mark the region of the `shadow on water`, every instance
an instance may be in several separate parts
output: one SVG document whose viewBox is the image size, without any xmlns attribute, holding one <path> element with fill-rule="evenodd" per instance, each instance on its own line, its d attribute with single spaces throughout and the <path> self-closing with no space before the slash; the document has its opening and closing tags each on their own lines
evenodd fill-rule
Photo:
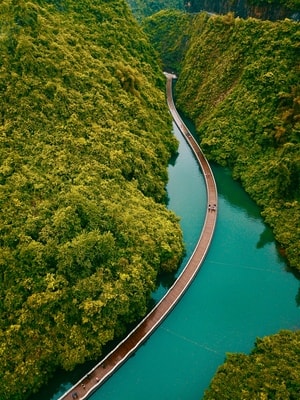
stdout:
<svg viewBox="0 0 300 400">
<path fill-rule="evenodd" d="M 170 273 L 164 272 L 160 274 L 158 278 L 158 285 L 160 285 L 164 288 L 168 290 L 174 283 L 176 280 L 176 272 Z"/>
<path fill-rule="evenodd" d="M 176 151 L 171 157 L 169 161 L 169 165 L 174 167 L 176 163 L 177 159 L 179 155 L 178 151 L 177 153 Z M 165 204 L 168 206 L 170 202 L 170 199 L 168 194 L 167 192 Z"/>
<path fill-rule="evenodd" d="M 72 371 L 65 371 L 61 369 L 55 372 L 49 380 L 48 384 L 44 385 L 39 392 L 29 397 L 29 400 L 36 400 L 47 399 L 51 400 L 53 399 L 57 399 L 57 396 L 60 392 L 62 396 L 73 384 L 74 384 L 92 368 L 97 362 L 90 362 L 76 368 Z"/>
<path fill-rule="evenodd" d="M 40 400 L 42 399 L 55 400 L 62 395 L 72 386 L 76 383 L 94 367 L 106 355 L 132 330 L 138 322 L 129 326 L 125 334 L 121 337 L 109 343 L 104 347 L 102 356 L 98 360 L 87 362 L 82 365 L 77 366 L 73 371 L 65 371 L 61 369 L 55 372 L 49 380 L 48 384 L 44 385 L 38 393 L 31 396 L 28 400 Z M 160 274 L 157 280 L 157 286 L 164 289 L 159 291 L 157 298 L 151 297 L 148 302 L 148 312 L 155 307 L 161 296 L 172 286 L 176 279 L 178 271 L 171 273 L 164 272 Z"/>
<path fill-rule="evenodd" d="M 286 272 L 291 273 L 294 277 L 299 282 L 299 286 L 298 291 L 295 297 L 295 300 L 297 307 L 300 307 L 300 271 L 298 271 L 289 267 L 290 266 L 286 266 Z"/>
<path fill-rule="evenodd" d="M 262 248 L 266 245 L 273 242 L 274 240 L 273 234 L 271 230 L 268 226 L 267 227 L 266 225 L 264 230 L 260 235 L 259 240 L 256 247 L 258 249 Z"/>
<path fill-rule="evenodd" d="M 228 292 L 228 296 L 222 299 L 220 304 L 214 299 L 218 297 L 218 292 L 223 293 L 224 283 L 225 281 L 222 274 L 222 268 L 218 268 L 218 260 L 217 256 L 220 250 L 220 244 L 217 250 L 217 255 L 209 254 L 210 259 L 213 261 L 215 268 L 204 268 L 201 280 L 203 282 L 207 281 L 207 293 L 205 287 L 201 286 L 201 294 L 197 293 L 197 300 L 196 304 L 192 295 L 192 304 L 195 302 L 197 311 L 201 308 L 201 312 L 198 316 L 200 322 L 207 317 L 206 323 L 202 325 L 199 329 L 198 337 L 197 341 L 201 342 L 200 334 L 203 334 L 203 343 L 209 343 L 209 338 L 212 338 L 211 347 L 220 344 L 220 349 L 227 351 L 231 343 L 227 344 L 226 340 L 235 335 L 236 339 L 234 344 L 239 340 L 244 340 L 248 333 L 247 328 L 251 334 L 251 329 L 255 329 L 255 336 L 257 331 L 261 333 L 261 327 L 264 327 L 268 322 L 270 326 L 270 330 L 277 329 L 277 325 L 270 320 L 275 319 L 282 318 L 282 325 L 286 327 L 286 320 L 297 321 L 293 316 L 293 312 L 290 301 L 291 287 L 287 285 L 284 285 L 286 281 L 283 276 L 279 280 L 283 279 L 283 289 L 280 282 L 279 296 L 274 295 L 274 304 L 269 305 L 269 299 L 272 295 L 274 286 L 269 286 L 273 289 L 268 296 L 265 296 L 265 300 L 261 301 L 259 300 L 265 293 L 265 287 L 268 283 L 267 278 L 261 287 L 257 283 L 259 291 L 261 289 L 262 296 L 256 296 L 252 299 L 250 296 L 251 292 L 250 288 L 247 293 L 254 304 L 257 299 L 257 311 L 251 313 L 247 301 L 245 309 L 239 314 L 239 305 L 240 301 L 237 301 L 227 314 L 224 311 L 219 317 L 214 319 L 214 312 L 207 312 L 206 307 L 216 305 L 214 310 L 218 310 L 223 306 L 226 312 L 226 305 L 230 305 L 230 299 L 234 292 Z M 254 202 L 250 201 L 248 195 L 242 190 L 236 188 L 241 185 L 237 182 L 233 181 L 230 171 L 223 167 L 211 163 L 217 181 L 223 182 L 218 187 L 219 193 L 219 197 L 221 197 L 230 203 L 230 207 L 244 212 L 248 215 L 249 219 L 256 220 L 261 220 L 260 211 Z M 53 379 L 36 396 L 32 396 L 29 400 L 52 400 L 57 399 L 59 394 L 63 394 L 71 385 L 75 383 L 93 367 L 100 359 L 76 368 L 73 372 L 66 372 L 60 371 L 54 375 Z M 101 394 L 99 390 L 99 398 L 120 399 L 120 389 L 123 399 L 141 398 L 141 395 L 134 397 L 131 392 L 138 386 L 138 382 L 134 381 L 134 385 L 130 380 L 124 379 L 122 374 L 119 384 L 128 384 L 127 390 L 130 392 L 126 396 L 125 389 L 114 384 L 115 381 L 111 381 L 107 387 L 107 389 L 103 388 Z M 243 269 L 239 269 L 231 263 L 226 271 L 226 275 L 231 276 L 231 279 L 226 281 L 228 287 L 237 289 L 241 286 L 242 292 L 246 291 L 242 285 L 249 280 L 245 279 L 250 277 L 249 288 L 255 282 L 252 274 L 255 268 Z M 258 226 L 261 231 L 258 235 L 256 246 L 257 249 L 267 248 L 274 241 L 273 234 L 267 225 L 263 224 Z M 162 287 L 164 293 L 174 282 L 176 278 L 176 274 L 162 274 L 159 278 L 158 284 Z M 187 379 L 184 379 L 183 388 L 185 395 L 179 398 L 196 398 L 186 396 L 187 385 L 193 386 L 193 384 L 188 383 L 188 379 L 194 382 L 191 378 L 194 369 L 196 370 L 201 358 L 206 356 L 206 352 L 201 352 L 194 364 L 196 368 L 190 368 Z M 292 302 L 300 308 L 300 288 L 296 287 L 298 283 L 292 287 Z M 209 368 L 209 364 L 213 365 L 209 373 L 213 373 L 212 369 L 216 367 L 218 362 L 210 356 L 203 367 L 203 375 Z M 241 315 L 241 325 L 234 329 L 231 326 L 231 317 L 233 312 L 235 312 L 236 318 Z M 185 322 L 176 325 L 176 329 L 181 329 L 182 326 L 188 326 L 187 319 L 191 311 L 189 308 L 189 312 L 184 311 L 182 318 Z M 169 393 L 172 388 L 172 384 L 175 388 L 176 379 L 172 377 L 171 383 L 167 388 L 167 394 L 165 398 L 175 398 Z M 285 268 L 287 272 L 293 275 L 299 282 L 300 274 L 293 270 Z M 241 280 L 241 284 L 234 286 L 235 281 L 242 275 L 242 271 L 246 273 L 246 278 Z M 199 375 L 195 380 L 195 385 L 198 397 L 199 385 L 199 380 L 202 373 L 200 369 Z M 174 347 L 176 351 L 172 351 L 168 357 L 174 356 L 180 349 L 176 340 Z M 159 297 L 150 299 L 149 306 L 150 310 L 156 303 Z M 175 154 L 170 161 L 170 165 L 175 165 L 179 154 Z M 188 353 L 184 346 L 181 353 L 179 353 L 182 360 Z M 272 279 L 276 279 L 277 274 L 265 274 L 264 277 Z M 251 325 L 257 314 L 259 314 L 261 319 L 257 318 L 258 326 Z M 114 398 L 109 391 L 113 390 L 115 387 L 118 392 Z M 141 390 L 145 392 L 146 385 L 143 380 L 145 378 L 137 377 L 143 382 L 143 386 Z M 191 323 L 193 330 L 198 318 L 194 318 Z M 214 285 L 214 295 L 210 296 L 211 285 Z M 284 261 L 284 256 L 278 251 L 278 258 Z M 188 343 L 195 343 L 194 338 L 189 341 L 182 341 L 183 344 Z M 198 346 L 190 353 L 192 358 L 194 357 L 195 349 L 201 348 Z M 158 367 L 155 363 L 155 366 L 147 376 L 153 376 L 153 369 Z M 177 379 L 177 385 L 179 385 L 179 380 L 184 373 L 184 370 Z M 154 358 L 151 350 L 149 365 Z M 281 299 L 286 297 L 286 302 L 281 306 Z M 138 371 L 146 367 L 139 365 L 137 367 Z M 152 389 L 155 386 L 152 381 L 149 384 Z M 225 320 L 225 325 L 221 325 L 223 316 Z M 248 319 L 244 318 L 244 312 L 248 314 Z M 206 297 L 210 299 L 210 303 L 206 303 Z M 161 343 L 162 339 L 160 336 L 157 342 Z M 171 314 L 171 318 L 179 318 L 176 316 Z M 109 352 L 109 348 L 105 348 L 105 353 Z M 110 393 L 105 397 L 105 390 Z M 246 326 L 245 332 L 242 331 L 243 326 Z M 110 348 L 113 347 L 115 343 L 111 343 Z M 219 323 L 215 330 L 212 328 Z M 189 123 L 189 130 L 193 130 Z M 290 325 L 294 325 L 297 323 L 291 322 Z M 171 340 L 168 336 L 168 345 Z M 259 273 L 259 275 L 262 269 L 258 268 Z M 174 338 L 178 341 L 178 335 Z M 250 334 L 250 339 L 246 340 L 253 340 Z M 123 368 L 122 373 L 127 370 Z M 226 321 L 226 314 L 229 321 Z M 189 369 L 191 364 L 192 360 L 189 363 Z M 178 371 L 177 367 L 174 374 Z M 232 269 L 232 275 L 229 274 Z M 203 297 L 200 296 L 203 291 Z M 156 396 L 151 398 L 160 398 Z M 280 293 L 281 290 L 286 292 Z M 266 328 L 263 333 L 267 332 Z M 219 274 L 221 278 L 218 280 Z M 281 307 L 278 312 L 279 305 Z M 190 294 L 193 295 L 193 290 Z M 156 340 L 154 335 L 154 342 Z M 155 379 L 159 378 L 157 375 Z M 266 305 L 263 301 L 267 302 Z M 212 277 L 211 279 L 209 273 Z"/>
<path fill-rule="evenodd" d="M 171 157 L 169 161 L 169 165 L 175 166 L 177 158 L 178 158 L 179 154 L 178 152 L 175 152 Z"/>
<path fill-rule="evenodd" d="M 297 294 L 295 298 L 297 306 L 298 307 L 300 307 L 300 286 Z"/>
<path fill-rule="evenodd" d="M 122 336 L 110 342 L 105 346 L 103 348 L 103 354 L 97 359 L 92 361 L 88 361 L 83 364 L 76 367 L 71 371 L 66 371 L 62 369 L 58 369 L 50 378 L 47 384 L 44 385 L 37 393 L 30 396 L 28 400 L 57 400 L 61 396 L 74 385 L 93 368 L 108 354 L 125 338 L 140 321 L 140 319 L 127 327 L 127 329 Z M 156 301 L 151 298 L 148 303 L 148 308 L 149 312 L 156 304 Z"/>
<path fill-rule="evenodd" d="M 249 218 L 256 220 L 261 220 L 261 211 L 259 207 L 249 196 L 244 190 L 236 190 L 236 186 L 241 186 L 240 182 L 235 181 L 232 176 L 232 172 L 229 168 L 223 167 L 213 162 L 210 162 L 217 182 L 220 178 L 222 181 L 222 185 L 218 185 L 218 193 L 219 197 L 222 197 L 231 204 L 231 206 L 236 208 L 245 212 Z M 287 273 L 291 273 L 295 278 L 296 280 L 300 281 L 300 272 L 295 269 L 290 268 L 284 251 L 275 240 L 274 235 L 270 227 L 264 222 L 263 225 L 263 230 L 259 236 L 259 239 L 256 245 L 256 249 L 261 249 L 270 244 L 275 242 L 277 250 L 277 255 L 278 261 L 286 265 L 285 269 Z M 193 122 L 186 117 L 182 115 L 180 115 L 196 140 L 199 142 L 199 137 L 194 125 Z M 300 308 L 300 285 L 298 291 L 295 297 L 296 306 Z"/>
</svg>

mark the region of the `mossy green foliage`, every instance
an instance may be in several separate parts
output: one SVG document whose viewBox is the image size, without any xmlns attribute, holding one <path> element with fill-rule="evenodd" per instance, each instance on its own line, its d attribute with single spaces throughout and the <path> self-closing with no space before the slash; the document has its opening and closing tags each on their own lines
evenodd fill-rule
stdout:
<svg viewBox="0 0 300 400">
<path fill-rule="evenodd" d="M 50 1 L 4 0 L 0 2 L 0 95 L 0 261 L 1 271 L 0 290 L 1 298 L 0 355 L 1 400 L 24 399 L 39 388 L 57 367 L 70 369 L 86 360 L 99 358 L 106 343 L 124 333 L 128 325 L 145 315 L 159 272 L 177 270 L 183 251 L 182 236 L 178 219 L 165 205 L 168 160 L 178 146 L 171 132 L 171 123 L 165 100 L 165 82 L 152 47 L 133 18 L 127 4 L 121 0 L 73 0 Z"/>
<path fill-rule="evenodd" d="M 221 0 L 184 0 L 185 7 L 187 11 L 195 13 L 195 12 L 208 11 L 220 14 L 225 14 L 228 12 L 236 12 L 238 16 L 248 17 L 252 16 L 261 19 L 273 19 L 271 20 L 283 19 L 287 16 L 291 17 L 293 16 L 299 18 L 298 14 L 300 10 L 300 0 Z"/>
<path fill-rule="evenodd" d="M 228 354 L 225 363 L 218 368 L 217 372 L 204 396 L 203 400 L 233 400 L 238 399 L 251 400 L 255 399 L 264 400 L 270 399 L 291 400 L 295 400 L 299 399 L 300 387 L 300 331 L 293 332 L 287 331 L 282 331 L 277 334 L 265 337 L 256 341 L 255 346 L 250 355 L 240 354 Z"/>
<path fill-rule="evenodd" d="M 141 22 L 144 18 L 154 14 L 162 10 L 167 9 L 180 10 L 184 11 L 184 4 L 183 0 L 127 0 L 127 1 L 131 8 L 135 17 Z"/>
<path fill-rule="evenodd" d="M 300 1 L 298 0 L 248 0 L 246 1 L 250 4 L 248 5 L 261 6 L 266 6 L 270 7 L 275 6 L 279 6 L 292 10 L 299 10 L 300 8 Z"/>
<path fill-rule="evenodd" d="M 149 37 L 152 43 L 154 43 L 156 49 L 159 53 L 161 58 L 164 70 L 178 73 L 180 70 L 181 62 L 184 54 L 188 46 L 188 42 L 191 34 L 189 28 L 193 19 L 192 15 L 176 10 L 163 10 L 149 17 L 144 20 L 142 26 L 145 32 Z"/>
<path fill-rule="evenodd" d="M 300 191 L 300 122 L 299 51 L 300 27 L 298 23 L 287 20 L 275 22 L 235 18 L 230 14 L 223 16 L 213 16 L 203 13 L 194 17 L 192 25 L 188 30 L 190 34 L 187 50 L 181 64 L 181 71 L 176 87 L 177 106 L 188 116 L 195 121 L 201 146 L 208 158 L 232 169 L 234 177 L 240 180 L 246 190 L 261 207 L 263 216 L 273 229 L 276 239 L 284 250 L 291 266 L 300 269 L 300 207 L 299 203 Z M 173 28 L 173 37 L 177 38 L 177 32 Z M 157 24 L 156 38 L 160 37 Z M 164 30 L 161 30 L 161 40 L 163 40 Z"/>
</svg>

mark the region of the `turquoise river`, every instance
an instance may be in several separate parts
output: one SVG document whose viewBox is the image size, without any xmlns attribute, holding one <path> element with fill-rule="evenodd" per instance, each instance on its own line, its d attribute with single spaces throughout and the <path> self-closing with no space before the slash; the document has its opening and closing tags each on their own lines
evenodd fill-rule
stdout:
<svg viewBox="0 0 300 400">
<path fill-rule="evenodd" d="M 270 230 L 261 219 L 259 209 L 244 191 L 238 183 L 232 180 L 230 172 L 226 169 L 213 165 L 219 195 L 218 218 L 214 239 L 203 266 L 189 289 L 172 312 L 139 350 L 96 392 L 89 398 L 93 400 L 200 400 L 204 392 L 218 367 L 224 360 L 227 352 L 249 352 L 253 346 L 256 338 L 275 333 L 281 329 L 300 329 L 299 281 L 287 268 L 285 262 L 278 253 L 274 239 Z M 173 210 L 180 216 L 187 252 L 186 260 L 190 255 L 198 239 L 206 209 L 206 193 L 202 174 L 189 148 L 175 125 L 174 132 L 180 143 L 177 157 L 169 167 L 169 208 Z M 55 400 L 71 385 L 71 381 L 64 381 L 56 385 L 55 391 L 48 395 L 43 394 L 44 400 Z M 158 299 L 165 289 L 162 285 L 153 296 Z"/>
</svg>

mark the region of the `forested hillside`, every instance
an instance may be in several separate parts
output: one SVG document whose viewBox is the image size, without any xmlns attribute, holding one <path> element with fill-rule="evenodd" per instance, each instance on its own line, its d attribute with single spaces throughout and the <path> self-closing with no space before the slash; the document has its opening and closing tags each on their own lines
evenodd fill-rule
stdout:
<svg viewBox="0 0 300 400">
<path fill-rule="evenodd" d="M 176 102 L 178 107 L 195 122 L 201 146 L 208 158 L 230 168 L 233 174 L 261 207 L 263 216 L 273 229 L 282 251 L 293 268 L 300 270 L 300 120 L 299 53 L 300 33 L 299 24 L 288 20 L 274 22 L 235 18 L 230 14 L 223 16 L 210 16 L 205 13 L 193 16 L 175 11 L 163 11 L 144 21 L 144 28 L 161 54 L 165 68 L 179 73 L 176 89 Z M 299 331 L 291 332 L 282 331 L 275 335 L 259 339 L 250 355 L 240 354 L 229 354 L 224 364 L 219 368 L 204 397 L 205 400 L 260 399 L 298 399 L 300 388 Z"/>
<path fill-rule="evenodd" d="M 232 12 L 237 16 L 245 18 L 248 17 L 253 17 L 262 19 L 279 20 L 277 19 L 291 18 L 299 21 L 300 17 L 300 0 L 215 0 L 127 0 L 137 19 L 141 21 L 146 17 L 165 9 L 185 10 L 190 13 L 196 13 L 204 11 L 220 14 L 227 14 L 228 12 Z"/>
<path fill-rule="evenodd" d="M 127 1 L 131 8 L 135 17 L 140 21 L 147 17 L 164 9 L 175 9 L 184 10 L 184 0 L 127 0 Z"/>
<path fill-rule="evenodd" d="M 164 97 L 165 82 L 154 52 L 132 16 L 124 0 L 30 0 L 1 0 L 0 5 L 0 95 L 0 262 L 1 270 L 0 291 L 0 360 L 1 400 L 25 399 L 42 385 L 57 367 L 69 369 L 89 359 L 98 359 L 105 344 L 124 333 L 128 325 L 146 314 L 151 291 L 155 288 L 160 271 L 175 271 L 179 264 L 183 253 L 182 235 L 177 217 L 166 209 L 167 163 L 178 146 L 171 133 L 171 123 Z"/>
<path fill-rule="evenodd" d="M 229 12 L 234 12 L 236 16 L 245 18 L 248 17 L 253 17 L 262 19 L 279 20 L 277 19 L 291 18 L 299 20 L 300 16 L 300 0 L 184 0 L 186 10 L 193 13 L 204 11 L 221 14 L 225 14 Z"/>
<path fill-rule="evenodd" d="M 281 331 L 277 334 L 261 339 L 257 339 L 255 346 L 250 355 L 240 354 L 228 354 L 225 363 L 218 370 L 208 389 L 205 393 L 203 400 L 229 400 L 238 399 L 249 400 L 258 399 L 265 400 L 269 399 L 288 400 L 295 400 L 299 399 L 300 387 L 300 332 Z"/>
<path fill-rule="evenodd" d="M 170 60 L 182 57 L 182 62 L 174 64 L 179 74 L 176 90 L 177 107 L 195 122 L 202 148 L 208 158 L 232 169 L 234 178 L 240 180 L 246 190 L 262 209 L 262 215 L 273 230 L 282 250 L 292 267 L 300 269 L 300 208 L 299 204 L 300 190 L 300 109 L 299 62 L 300 24 L 289 20 L 275 22 L 235 18 L 230 14 L 223 16 L 210 16 L 204 12 L 192 18 L 180 12 L 165 11 L 147 19 L 145 29 L 151 36 L 156 47 L 162 51 L 162 56 L 167 68 L 171 68 Z M 169 45 L 172 35 L 170 28 L 173 32 L 174 47 Z M 179 21 L 178 28 L 174 22 Z M 166 24 L 169 17 L 170 25 Z"/>
</svg>

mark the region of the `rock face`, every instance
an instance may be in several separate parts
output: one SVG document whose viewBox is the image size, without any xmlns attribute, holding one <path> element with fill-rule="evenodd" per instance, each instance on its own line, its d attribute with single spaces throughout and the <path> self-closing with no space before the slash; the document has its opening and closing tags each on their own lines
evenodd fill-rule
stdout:
<svg viewBox="0 0 300 400">
<path fill-rule="evenodd" d="M 237 16 L 244 18 L 249 17 L 253 17 L 261 19 L 277 20 L 280 19 L 289 18 L 299 20 L 300 16 L 300 10 L 289 8 L 278 2 L 273 1 L 272 5 L 267 1 L 239 0 L 185 0 L 185 9 L 190 12 L 197 12 L 205 10 L 212 13 L 225 14 L 229 12 L 233 12 Z"/>
</svg>

